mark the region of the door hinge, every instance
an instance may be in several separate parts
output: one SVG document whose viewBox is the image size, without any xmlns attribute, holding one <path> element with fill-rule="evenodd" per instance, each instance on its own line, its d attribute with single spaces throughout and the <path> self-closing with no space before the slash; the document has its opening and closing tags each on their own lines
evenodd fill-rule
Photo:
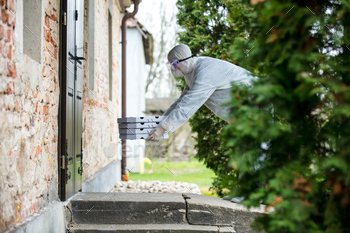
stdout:
<svg viewBox="0 0 350 233">
<path fill-rule="evenodd" d="M 62 22 L 63 20 L 62 24 L 66 26 L 66 20 L 67 16 L 66 18 L 66 12 L 63 12 L 63 18 Z"/>
<path fill-rule="evenodd" d="M 78 18 L 78 10 L 76 10 L 75 13 L 75 19 L 77 22 Z"/>
<path fill-rule="evenodd" d="M 61 168 L 64 169 L 65 169 L 65 157 L 66 156 L 62 155 L 61 160 Z"/>
</svg>

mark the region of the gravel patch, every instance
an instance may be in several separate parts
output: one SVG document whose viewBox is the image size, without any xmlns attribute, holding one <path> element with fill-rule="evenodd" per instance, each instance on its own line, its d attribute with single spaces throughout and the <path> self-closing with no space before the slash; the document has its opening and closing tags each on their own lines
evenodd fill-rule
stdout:
<svg viewBox="0 0 350 233">
<path fill-rule="evenodd" d="M 115 192 L 138 193 L 186 193 L 201 194 L 199 187 L 193 183 L 182 182 L 170 181 L 158 181 L 160 180 L 152 181 L 139 181 L 141 180 L 135 181 L 130 180 L 128 181 L 122 181 L 118 182 L 115 186 L 110 192 Z"/>
</svg>

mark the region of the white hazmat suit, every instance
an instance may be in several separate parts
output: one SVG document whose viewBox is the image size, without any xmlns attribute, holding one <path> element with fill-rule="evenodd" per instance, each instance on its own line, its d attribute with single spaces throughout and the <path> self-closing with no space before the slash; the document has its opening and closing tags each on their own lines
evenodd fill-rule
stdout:
<svg viewBox="0 0 350 233">
<path fill-rule="evenodd" d="M 194 57 L 179 63 L 180 69 L 174 71 L 173 74 L 178 77 L 184 76 L 186 84 L 186 86 L 181 95 L 169 108 L 163 115 L 167 117 L 161 121 L 161 125 L 163 129 L 168 132 L 173 132 L 185 123 L 203 104 L 209 108 L 215 115 L 228 122 L 228 119 L 229 108 L 221 105 L 225 102 L 224 101 L 231 98 L 230 95 L 231 82 L 238 84 L 250 85 L 253 78 L 249 71 L 226 61 L 209 57 Z M 168 55 L 168 59 L 175 58 L 179 60 L 192 56 L 190 48 L 187 45 L 181 44 L 172 49 Z"/>
<path fill-rule="evenodd" d="M 150 134 L 147 140 L 159 140 L 160 136 L 165 132 L 174 132 L 180 127 L 204 104 L 217 116 L 228 122 L 229 106 L 221 106 L 225 101 L 231 99 L 230 95 L 231 81 L 236 85 L 251 85 L 254 78 L 250 72 L 240 67 L 226 61 L 209 57 L 191 57 L 192 53 L 189 47 L 183 43 L 174 47 L 168 54 L 168 60 L 177 59 L 176 68 L 172 69 L 172 74 L 176 77 L 180 77 L 184 76 L 186 86 L 181 95 L 167 110 L 162 116 L 166 116 L 161 122 L 159 127 L 155 128 Z"/>
<path fill-rule="evenodd" d="M 226 61 L 209 57 L 195 57 L 189 58 L 192 54 L 190 49 L 187 45 L 181 44 L 172 49 L 168 54 L 168 58 L 169 62 L 176 58 L 176 68 L 172 69 L 172 72 L 175 77 L 180 77 L 184 76 L 186 86 L 181 95 L 167 110 L 162 116 L 166 116 L 161 122 L 159 126 L 150 133 L 148 140 L 157 140 L 165 132 L 174 132 L 186 122 L 203 104 L 211 110 L 215 115 L 228 122 L 229 106 L 222 106 L 223 103 L 231 98 L 230 91 L 232 85 L 251 85 L 253 80 L 257 78 L 248 71 L 240 67 Z M 224 198 L 238 203 L 245 199 L 243 197 L 230 197 L 228 196 Z M 254 166 L 251 170 L 256 170 L 260 167 Z M 262 161 L 266 158 L 262 156 L 258 159 Z"/>
</svg>

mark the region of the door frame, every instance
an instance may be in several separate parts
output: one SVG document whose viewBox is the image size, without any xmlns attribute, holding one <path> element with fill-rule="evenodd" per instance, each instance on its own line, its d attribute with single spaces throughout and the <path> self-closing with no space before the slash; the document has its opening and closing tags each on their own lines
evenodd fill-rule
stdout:
<svg viewBox="0 0 350 233">
<path fill-rule="evenodd" d="M 66 21 L 64 14 L 67 10 L 67 0 L 60 0 L 59 25 L 59 84 L 60 92 L 59 99 L 58 122 L 58 151 L 57 158 L 58 180 L 58 195 L 61 201 L 65 201 L 67 199 L 66 196 L 66 159 L 64 162 L 65 169 L 62 169 L 62 155 L 66 156 L 66 93 L 67 85 L 66 80 L 67 68 L 66 70 L 67 60 L 66 52 L 67 48 L 67 28 L 64 24 Z"/>
</svg>

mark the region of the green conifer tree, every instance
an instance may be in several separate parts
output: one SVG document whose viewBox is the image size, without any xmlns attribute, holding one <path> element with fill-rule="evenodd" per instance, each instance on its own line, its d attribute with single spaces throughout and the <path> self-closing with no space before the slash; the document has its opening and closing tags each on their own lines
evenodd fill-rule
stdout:
<svg viewBox="0 0 350 233">
<path fill-rule="evenodd" d="M 180 0 L 176 3 L 179 9 L 178 18 L 178 24 L 185 30 L 179 34 L 179 41 L 187 45 L 191 48 L 193 55 L 200 56 L 208 56 L 225 60 L 237 64 L 237 60 L 228 54 L 229 45 L 232 45 L 233 39 L 237 37 L 246 37 L 250 31 L 246 24 L 250 19 L 246 15 L 253 10 L 246 2 L 229 6 L 233 9 L 237 9 L 237 13 L 236 17 L 241 19 L 232 25 L 227 22 L 228 10 L 225 2 L 218 0 L 204 0 L 200 1 L 186 0 Z M 229 156 L 223 152 L 227 149 L 221 148 L 222 142 L 219 135 L 223 128 L 227 123 L 214 115 L 211 111 L 204 106 L 202 106 L 189 121 L 193 132 L 197 132 L 196 143 L 196 148 L 198 152 L 196 156 L 200 161 L 204 161 L 207 167 L 213 170 L 217 176 L 213 183 L 212 189 L 220 196 L 223 196 L 232 185 L 236 176 L 234 170 L 228 166 L 228 162 Z M 185 85 L 184 79 L 178 79 L 180 83 L 179 87 L 182 91 Z"/>
<path fill-rule="evenodd" d="M 270 232 L 350 232 L 350 53 L 350 2 L 329 0 L 313 1 L 270 1 L 210 0 L 194 1 L 178 0 L 179 9 L 178 20 L 184 31 L 180 36 L 180 41 L 189 45 L 195 54 L 225 59 L 251 71 L 259 77 L 252 87 L 236 87 L 232 88 L 231 111 L 231 123 L 227 124 L 215 117 L 203 106 L 190 121 L 194 131 L 199 132 L 197 140 L 198 157 L 214 170 L 219 177 L 214 184 L 217 191 L 222 195 L 223 188 L 231 188 L 232 194 L 248 197 L 243 203 L 248 206 L 259 205 L 260 200 L 267 204 L 267 210 L 274 208 L 274 212 L 257 219 L 255 227 Z M 234 171 L 241 171 L 238 186 Z M 265 183 L 265 188 L 256 187 L 257 182 Z M 266 158 L 264 162 L 257 160 L 263 156 Z M 251 168 L 257 165 L 257 170 Z"/>
</svg>

